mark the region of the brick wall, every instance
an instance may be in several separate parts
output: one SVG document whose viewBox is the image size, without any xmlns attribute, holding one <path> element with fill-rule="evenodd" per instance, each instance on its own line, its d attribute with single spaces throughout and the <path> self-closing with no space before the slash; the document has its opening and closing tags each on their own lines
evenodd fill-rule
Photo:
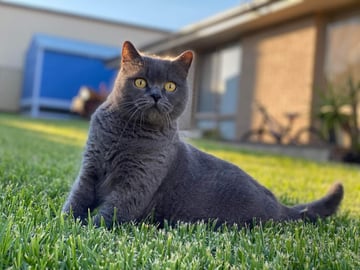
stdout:
<svg viewBox="0 0 360 270">
<path fill-rule="evenodd" d="M 267 29 L 249 36 L 245 36 L 242 41 L 243 53 L 243 58 L 239 100 L 238 135 L 240 137 L 242 133 L 250 128 L 257 128 L 261 119 L 260 115 L 254 108 L 252 102 L 256 100 L 266 107 L 269 113 L 283 124 L 286 123 L 285 113 L 292 112 L 296 112 L 300 113 L 300 117 L 296 120 L 295 130 L 300 127 L 310 125 L 313 84 L 314 65 L 316 40 L 316 24 L 314 18 L 307 18 L 287 23 Z"/>
</svg>

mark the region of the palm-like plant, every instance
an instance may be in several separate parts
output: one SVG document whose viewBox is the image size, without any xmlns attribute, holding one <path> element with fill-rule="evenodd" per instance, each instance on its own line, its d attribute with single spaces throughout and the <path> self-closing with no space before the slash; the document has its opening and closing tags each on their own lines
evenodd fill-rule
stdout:
<svg viewBox="0 0 360 270">
<path fill-rule="evenodd" d="M 329 141 L 333 143 L 338 143 L 336 136 L 336 130 L 341 130 L 347 133 L 351 139 L 351 152 L 358 154 L 360 154 L 360 140 L 359 131 L 358 108 L 360 89 L 360 81 L 356 84 L 350 76 L 345 87 L 339 88 L 335 88 L 331 84 L 325 91 L 320 94 L 320 109 L 318 113 L 318 116 L 322 123 L 322 128 Z"/>
</svg>

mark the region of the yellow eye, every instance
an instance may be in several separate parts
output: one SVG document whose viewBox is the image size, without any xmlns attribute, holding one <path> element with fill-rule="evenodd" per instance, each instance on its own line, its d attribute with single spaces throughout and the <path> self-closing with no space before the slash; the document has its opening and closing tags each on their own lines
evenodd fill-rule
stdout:
<svg viewBox="0 0 360 270">
<path fill-rule="evenodd" d="M 141 78 L 137 78 L 136 80 L 135 78 L 134 84 L 136 87 L 140 89 L 144 89 L 147 85 L 147 84 L 146 80 Z"/>
<path fill-rule="evenodd" d="M 164 86 L 165 90 L 169 92 L 172 92 L 176 90 L 176 84 L 173 82 L 166 82 Z"/>
</svg>

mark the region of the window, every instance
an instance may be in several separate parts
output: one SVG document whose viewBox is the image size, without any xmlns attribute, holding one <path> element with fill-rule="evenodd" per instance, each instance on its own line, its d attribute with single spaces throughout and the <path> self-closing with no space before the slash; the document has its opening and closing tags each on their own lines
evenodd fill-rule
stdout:
<svg viewBox="0 0 360 270">
<path fill-rule="evenodd" d="M 236 138 L 236 118 L 238 98 L 241 60 L 241 47 L 238 45 L 233 45 L 220 50 L 202 55 L 200 60 L 199 83 L 199 93 L 197 99 L 197 127 L 206 131 L 216 131 L 221 138 L 230 140 Z"/>
<path fill-rule="evenodd" d="M 352 77 L 354 81 L 360 81 L 360 13 L 346 18 L 343 18 L 328 24 L 327 29 L 327 43 L 325 70 L 326 79 L 332 84 L 342 84 L 351 77 Z"/>
</svg>

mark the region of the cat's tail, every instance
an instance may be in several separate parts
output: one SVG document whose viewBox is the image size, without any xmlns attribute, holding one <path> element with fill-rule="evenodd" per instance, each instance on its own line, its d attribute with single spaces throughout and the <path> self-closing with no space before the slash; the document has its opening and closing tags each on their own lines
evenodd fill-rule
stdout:
<svg viewBox="0 0 360 270">
<path fill-rule="evenodd" d="M 294 220 L 299 219 L 308 220 L 312 222 L 316 221 L 316 219 L 328 217 L 336 212 L 343 198 L 344 193 L 344 189 L 342 183 L 336 182 L 324 197 L 320 199 L 307 204 L 301 204 L 287 209 L 287 214 L 285 218 L 286 219 Z"/>
</svg>

